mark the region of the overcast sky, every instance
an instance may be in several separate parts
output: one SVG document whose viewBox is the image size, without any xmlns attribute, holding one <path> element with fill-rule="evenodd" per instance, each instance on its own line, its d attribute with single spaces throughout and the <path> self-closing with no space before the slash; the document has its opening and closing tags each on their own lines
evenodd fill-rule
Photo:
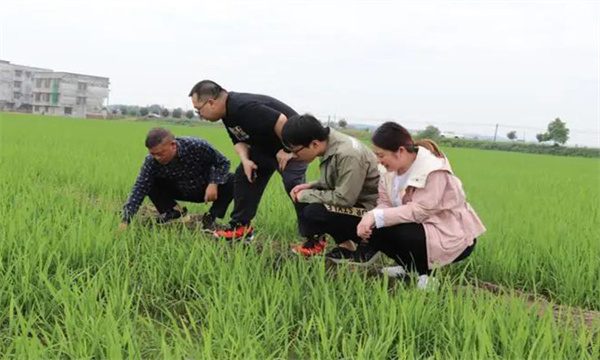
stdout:
<svg viewBox="0 0 600 360">
<path fill-rule="evenodd" d="M 600 146 L 599 101 L 599 83 L 600 11 L 599 2 L 508 2 L 405 2 L 241 1 L 235 2 L 215 1 L 50 1 L 0 0 L 0 58 L 14 63 L 101 76 L 110 77 L 110 103 L 146 105 L 156 103 L 169 107 L 191 108 L 187 95 L 194 83 L 205 78 L 217 81 L 228 90 L 269 94 L 282 100 L 301 112 L 311 112 L 326 121 L 328 115 L 347 118 L 349 122 L 375 124 L 391 118 L 414 130 L 433 124 L 442 130 L 493 135 L 495 124 L 500 123 L 499 136 L 513 129 L 530 141 L 556 117 L 563 119 L 571 129 L 571 144 Z"/>
</svg>

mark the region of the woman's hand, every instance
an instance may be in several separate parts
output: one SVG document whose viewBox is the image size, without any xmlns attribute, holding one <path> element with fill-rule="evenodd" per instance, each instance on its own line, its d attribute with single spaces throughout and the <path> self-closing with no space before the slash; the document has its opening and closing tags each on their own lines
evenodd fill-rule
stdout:
<svg viewBox="0 0 600 360">
<path fill-rule="evenodd" d="M 368 241 L 372 234 L 372 230 L 375 225 L 375 220 L 374 216 L 372 212 L 367 212 L 362 218 L 360 222 L 357 227 L 357 235 L 363 239 L 364 241 Z"/>
</svg>

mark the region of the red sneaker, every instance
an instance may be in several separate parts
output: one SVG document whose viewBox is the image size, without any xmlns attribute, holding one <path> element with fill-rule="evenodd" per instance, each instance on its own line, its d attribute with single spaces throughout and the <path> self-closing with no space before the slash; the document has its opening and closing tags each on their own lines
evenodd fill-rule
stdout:
<svg viewBox="0 0 600 360">
<path fill-rule="evenodd" d="M 297 245 L 292 248 L 292 250 L 294 253 L 308 257 L 320 254 L 324 252 L 327 242 L 326 237 L 323 237 L 317 238 L 312 238 L 307 240 L 302 244 Z"/>
<path fill-rule="evenodd" d="M 231 241 L 244 240 L 249 241 L 254 238 L 253 231 L 253 227 L 250 225 L 243 225 L 227 224 L 224 228 L 216 230 L 214 233 L 215 236 L 219 238 L 223 238 L 226 240 Z"/>
</svg>

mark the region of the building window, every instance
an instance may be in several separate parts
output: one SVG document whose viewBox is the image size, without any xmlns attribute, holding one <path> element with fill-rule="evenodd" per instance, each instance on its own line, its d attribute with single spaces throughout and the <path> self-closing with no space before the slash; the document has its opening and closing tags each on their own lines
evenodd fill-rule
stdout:
<svg viewBox="0 0 600 360">
<path fill-rule="evenodd" d="M 22 70 L 15 70 L 15 75 L 16 77 L 20 77 L 22 74 Z"/>
<path fill-rule="evenodd" d="M 31 77 L 31 72 L 30 71 L 26 71 L 25 74 L 26 77 L 29 78 Z"/>
<path fill-rule="evenodd" d="M 36 79 L 36 86 L 37 88 L 41 88 L 42 86 L 42 79 Z"/>
<path fill-rule="evenodd" d="M 45 112 L 48 112 L 49 110 L 49 106 L 45 106 Z"/>
<path fill-rule="evenodd" d="M 76 104 L 78 105 L 82 105 L 86 104 L 86 97 L 77 97 Z"/>
<path fill-rule="evenodd" d="M 35 93 L 35 101 L 37 101 L 37 102 L 41 101 L 41 93 Z"/>
<path fill-rule="evenodd" d="M 65 107 L 64 110 L 64 114 L 67 115 L 71 115 L 72 113 L 72 108 L 70 107 Z"/>
<path fill-rule="evenodd" d="M 35 112 L 39 112 L 40 111 L 39 106 L 35 106 Z"/>
<path fill-rule="evenodd" d="M 50 87 L 51 80 L 49 79 L 45 79 L 45 86 L 43 87 L 47 88 L 51 88 Z"/>
<path fill-rule="evenodd" d="M 16 99 L 21 99 L 22 95 L 20 92 L 14 92 L 13 94 L 13 98 Z"/>
<path fill-rule="evenodd" d="M 22 85 L 22 81 L 14 81 L 14 87 L 16 87 L 20 88 Z"/>
<path fill-rule="evenodd" d="M 87 83 L 79 82 L 78 85 L 78 90 L 82 90 L 83 91 L 87 90 Z"/>
</svg>

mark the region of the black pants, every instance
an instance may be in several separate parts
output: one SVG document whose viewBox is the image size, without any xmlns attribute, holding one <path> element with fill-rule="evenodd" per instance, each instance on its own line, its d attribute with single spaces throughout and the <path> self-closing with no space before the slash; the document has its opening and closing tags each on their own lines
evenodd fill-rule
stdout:
<svg viewBox="0 0 600 360">
<path fill-rule="evenodd" d="M 243 225 L 248 225 L 255 216 L 263 193 L 273 173 L 278 170 L 278 163 L 275 155 L 269 155 L 250 149 L 250 159 L 258 166 L 257 177 L 252 184 L 249 182 L 245 174 L 244 169 L 241 163 L 236 169 L 234 177 L 234 208 L 231 215 L 231 222 Z M 294 186 L 305 183 L 307 164 L 296 161 L 290 161 L 283 172 L 281 173 L 284 187 L 288 196 Z M 296 205 L 296 209 L 297 215 L 299 210 Z"/>
<path fill-rule="evenodd" d="M 360 239 L 357 234 L 357 227 L 361 219 L 360 217 L 349 215 L 330 212 L 321 204 L 313 204 L 299 203 L 298 206 L 300 210 L 299 215 L 299 225 L 301 236 L 309 238 L 325 234 L 329 234 L 334 240 L 338 244 L 342 243 L 349 240 L 359 243 Z"/>
<path fill-rule="evenodd" d="M 382 252 L 394 260 L 400 265 L 404 266 L 408 270 L 416 270 L 419 275 L 430 274 L 431 270 L 428 267 L 425 230 L 422 224 L 412 223 L 406 223 L 382 228 L 374 229 L 370 241 L 371 246 Z M 458 262 L 468 257 L 474 249 L 475 242 L 463 251 L 453 262 Z"/>
<path fill-rule="evenodd" d="M 177 205 L 176 200 L 188 201 L 198 203 L 203 203 L 205 194 L 206 187 L 198 189 L 197 193 L 189 195 L 183 195 L 174 182 L 163 179 L 157 179 L 153 185 L 149 197 L 152 202 L 155 206 L 159 213 L 163 213 Z M 232 203 L 234 185 L 232 173 L 230 174 L 226 183 L 218 185 L 218 193 L 217 200 L 213 202 L 209 212 L 214 218 L 223 218 L 231 201 Z"/>
</svg>

